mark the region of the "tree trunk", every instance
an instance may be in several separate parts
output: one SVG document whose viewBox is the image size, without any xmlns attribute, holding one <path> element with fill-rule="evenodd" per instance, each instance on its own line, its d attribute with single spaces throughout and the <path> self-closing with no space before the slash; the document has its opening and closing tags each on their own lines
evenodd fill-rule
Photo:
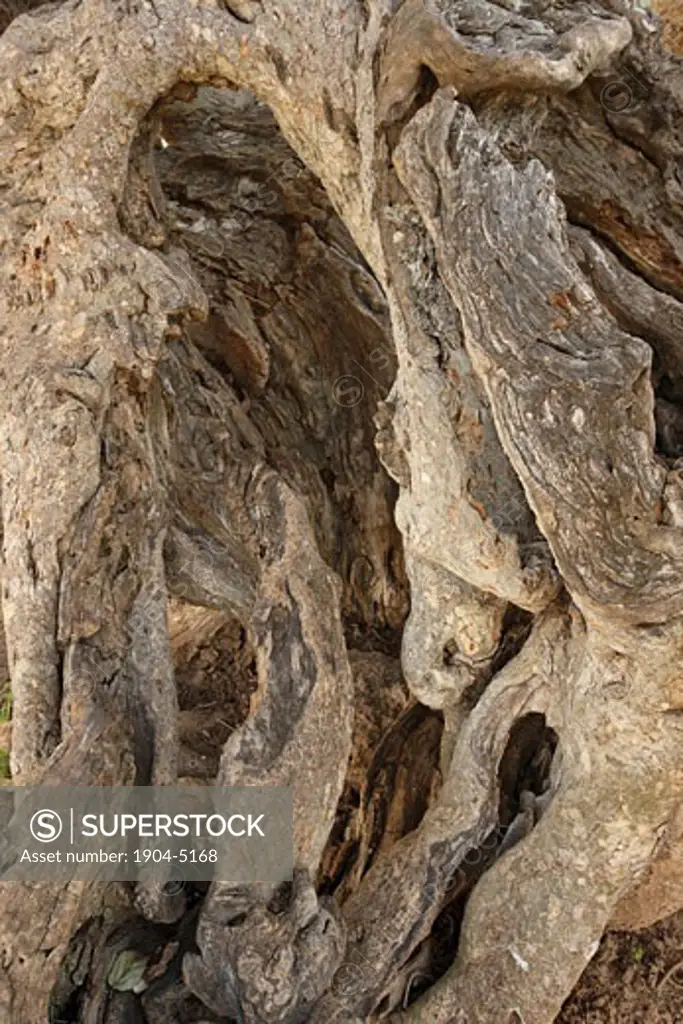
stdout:
<svg viewBox="0 0 683 1024">
<path fill-rule="evenodd" d="M 11 1023 L 230 1020 L 264 1024 L 368 1020 L 551 1024 L 609 926 L 643 925 L 683 906 L 680 822 L 683 596 L 683 63 L 661 47 L 658 17 L 631 0 L 403 0 L 278 0 L 64 0 L 21 13 L 8 5 L 0 47 L 1 236 L 3 611 L 13 698 L 11 769 L 14 782 L 163 785 L 180 780 L 293 787 L 296 874 L 283 906 L 267 891 L 225 885 L 157 896 L 116 887 L 5 884 L 0 910 L 0 1011 Z M 111 957 L 140 938 L 163 946 L 175 924 L 184 955 L 139 998 L 104 984 Z"/>
</svg>

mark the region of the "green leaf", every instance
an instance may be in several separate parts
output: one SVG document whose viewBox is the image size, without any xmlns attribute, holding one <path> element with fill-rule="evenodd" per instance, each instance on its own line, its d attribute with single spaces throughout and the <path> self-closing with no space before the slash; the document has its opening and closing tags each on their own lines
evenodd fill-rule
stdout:
<svg viewBox="0 0 683 1024">
<path fill-rule="evenodd" d="M 642 962 L 644 958 L 646 950 L 642 945 L 637 944 L 632 947 L 631 954 L 633 960 L 638 963 Z"/>
<path fill-rule="evenodd" d="M 5 723 L 11 721 L 12 711 L 12 696 L 11 691 L 9 688 L 9 681 L 0 689 L 0 723 Z"/>
<path fill-rule="evenodd" d="M 111 988 L 121 992 L 130 991 L 142 991 L 146 986 L 143 979 L 147 964 L 147 958 L 135 950 L 130 949 L 120 952 L 111 964 L 107 978 L 107 983 Z"/>
</svg>

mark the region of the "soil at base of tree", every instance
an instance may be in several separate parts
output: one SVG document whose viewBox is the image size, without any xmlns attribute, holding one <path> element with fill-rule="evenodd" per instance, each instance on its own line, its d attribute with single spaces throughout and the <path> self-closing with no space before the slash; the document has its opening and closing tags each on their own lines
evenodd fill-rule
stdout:
<svg viewBox="0 0 683 1024">
<path fill-rule="evenodd" d="M 636 933 L 608 932 L 602 942 L 599 952 L 589 965 L 557 1020 L 557 1024 L 679 1024 L 683 1019 L 683 910 L 650 928 Z"/>
</svg>

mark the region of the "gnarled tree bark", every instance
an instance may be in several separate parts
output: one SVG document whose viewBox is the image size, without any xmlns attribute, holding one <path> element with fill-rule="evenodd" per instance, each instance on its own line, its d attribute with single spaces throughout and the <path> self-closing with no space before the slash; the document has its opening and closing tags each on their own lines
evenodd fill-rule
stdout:
<svg viewBox="0 0 683 1024">
<path fill-rule="evenodd" d="M 216 884 L 206 893 L 158 894 L 81 886 L 7 886 L 0 907 L 0 1009 L 8 1022 L 236 1019 L 254 1024 L 371 1020 L 551 1024 L 610 923 L 625 926 L 681 906 L 680 843 L 683 598 L 683 64 L 662 48 L 657 17 L 631 1 L 323 0 L 315 7 L 292 0 L 62 0 L 18 15 L 0 37 L 1 256 L 3 611 L 13 695 L 11 770 L 16 783 L 164 784 L 184 778 L 293 786 L 296 876 L 287 891 Z M 200 647 L 223 629 L 244 688 L 253 681 L 250 714 L 230 735 L 206 718 L 221 758 L 193 759 L 177 684 L 188 646 Z M 118 949 L 163 947 L 175 926 L 179 949 L 141 998 L 106 988 L 107 966 Z M 445 944 L 437 928 L 449 915 L 458 924 Z"/>
</svg>

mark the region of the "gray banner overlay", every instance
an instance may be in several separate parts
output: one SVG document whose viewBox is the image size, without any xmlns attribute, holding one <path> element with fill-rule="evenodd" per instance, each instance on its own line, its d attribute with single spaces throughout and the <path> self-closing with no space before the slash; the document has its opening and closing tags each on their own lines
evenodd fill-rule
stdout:
<svg viewBox="0 0 683 1024">
<path fill-rule="evenodd" d="M 174 881 L 280 882 L 291 879 L 293 864 L 291 791 L 287 788 L 231 787 L 36 787 L 0 787 L 0 881 L 150 881 L 164 884 Z"/>
</svg>

